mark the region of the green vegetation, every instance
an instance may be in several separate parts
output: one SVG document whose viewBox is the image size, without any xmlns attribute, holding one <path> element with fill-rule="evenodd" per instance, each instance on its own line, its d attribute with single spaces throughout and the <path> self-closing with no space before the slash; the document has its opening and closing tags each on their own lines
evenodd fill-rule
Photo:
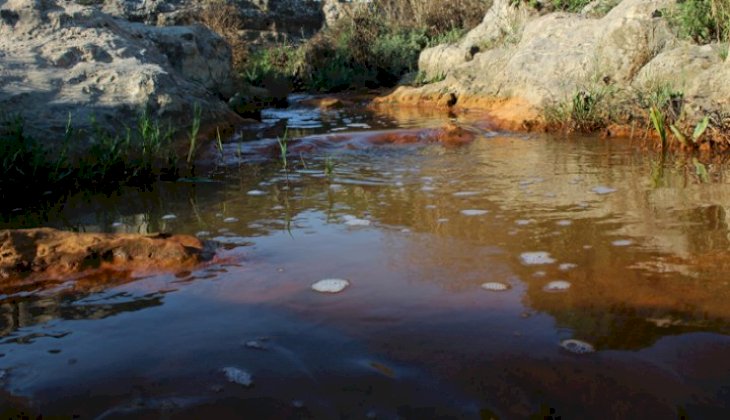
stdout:
<svg viewBox="0 0 730 420">
<path fill-rule="evenodd" d="M 554 11 L 559 10 L 571 12 L 579 12 L 593 0 L 551 0 L 547 1 L 527 0 L 511 0 L 511 5 L 516 5 L 524 3 L 538 10 Z"/>
<path fill-rule="evenodd" d="M 679 35 L 691 39 L 700 44 L 706 44 L 712 42 L 727 42 L 730 38 L 730 0 L 685 0 L 678 3 L 674 8 L 663 11 L 671 24 L 678 28 Z"/>
<path fill-rule="evenodd" d="M 612 86 L 605 84 L 592 84 L 588 87 L 578 91 L 567 101 L 551 104 L 544 108 L 543 113 L 548 126 L 562 129 L 566 131 L 591 132 L 603 129 L 618 118 L 616 114 L 617 110 L 613 105 L 616 94 Z"/>
<path fill-rule="evenodd" d="M 277 142 L 279 146 L 280 150 L 280 156 L 282 167 L 286 172 L 288 169 L 288 159 L 287 161 L 288 145 L 289 141 L 288 136 L 288 130 L 286 130 L 282 137 L 277 137 Z"/>
<path fill-rule="evenodd" d="M 164 126 L 146 111 L 140 112 L 134 125 L 125 129 L 120 133 L 112 133 L 93 121 L 89 130 L 80 131 L 74 128 L 70 116 L 63 137 L 60 141 L 51 145 L 27 134 L 22 118 L 5 115 L 0 118 L 0 207 L 15 206 L 52 197 L 58 197 L 76 191 L 112 191 L 123 185 L 146 186 L 158 180 L 177 179 L 180 175 L 179 159 L 173 143 L 174 131 L 168 126 Z M 194 111 L 191 139 L 196 136 L 200 126 L 200 107 Z M 194 145 L 191 140 L 191 151 L 194 152 Z M 188 160 L 193 160 L 189 151 Z M 85 146 L 80 145 L 83 138 Z"/>
<path fill-rule="evenodd" d="M 438 0 L 376 0 L 355 7 L 351 14 L 339 20 L 336 25 L 327 28 L 302 45 L 284 44 L 251 53 L 240 68 L 242 78 L 248 83 L 269 88 L 286 80 L 296 88 L 312 91 L 335 91 L 353 88 L 391 86 L 396 84 L 403 75 L 416 70 L 419 54 L 425 48 L 443 43 L 455 42 L 469 29 L 479 24 L 492 0 L 454 0 L 446 2 Z"/>
</svg>

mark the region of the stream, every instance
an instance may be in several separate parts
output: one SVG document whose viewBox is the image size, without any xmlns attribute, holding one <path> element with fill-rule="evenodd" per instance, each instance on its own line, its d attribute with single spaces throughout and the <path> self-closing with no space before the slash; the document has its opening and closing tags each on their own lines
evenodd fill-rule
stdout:
<svg viewBox="0 0 730 420">
<path fill-rule="evenodd" d="M 68 279 L 0 288 L 0 406 L 21 407 L 35 414 L 89 418 L 202 418 L 208 416 L 259 418 L 558 418 L 724 418 L 730 410 L 730 181 L 725 163 L 707 165 L 707 175 L 695 170 L 689 157 L 662 158 L 655 152 L 643 150 L 637 141 L 495 131 L 479 114 L 452 117 L 411 112 L 377 114 L 355 105 L 326 111 L 302 104 L 296 96 L 292 108 L 265 110 L 261 124 L 244 127 L 219 150 L 211 148 L 211 166 L 201 177 L 157 185 L 149 191 L 126 189 L 109 196 L 78 195 L 45 215 L 17 211 L 3 227 L 48 226 L 89 231 L 193 234 L 222 244 L 217 259 L 194 270 L 161 275 Z M 459 146 L 431 140 L 426 132 L 454 123 L 475 138 Z M 276 136 L 290 138 L 287 171 L 283 171 Z M 347 286 L 337 293 L 320 293 L 312 287 L 322 279 L 340 279 L 324 286 Z"/>
</svg>

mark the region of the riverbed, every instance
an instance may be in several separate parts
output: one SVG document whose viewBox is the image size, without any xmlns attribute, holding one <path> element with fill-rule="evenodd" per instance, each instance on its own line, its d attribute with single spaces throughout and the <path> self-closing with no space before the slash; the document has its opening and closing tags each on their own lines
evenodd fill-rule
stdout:
<svg viewBox="0 0 730 420">
<path fill-rule="evenodd" d="M 730 236 L 728 221 L 730 183 L 721 162 L 699 169 L 689 156 L 663 156 L 639 146 L 638 140 L 504 132 L 491 127 L 487 117 L 475 115 L 376 114 L 356 106 L 325 110 L 299 104 L 292 109 L 264 111 L 261 125 L 242 127 L 234 138 L 209 151 L 210 161 L 197 177 L 158 185 L 150 191 L 124 190 L 109 196 L 76 196 L 44 215 L 17 210 L 5 227 L 49 226 L 87 231 L 188 233 L 220 244 L 217 259 L 194 270 L 161 275 L 68 279 L 0 287 L 0 403 L 48 416 L 81 416 L 85 418 L 138 418 L 218 416 L 256 418 L 516 418 L 558 416 L 565 418 L 722 418 L 730 409 Z M 474 138 L 457 145 L 433 140 L 428 133 L 453 124 Z M 329 294 L 312 289 L 323 279 L 343 280 L 328 283 L 345 288 Z M 286 168 L 282 164 L 277 137 L 290 139 Z M 409 141 L 379 141 L 398 137 Z"/>
</svg>

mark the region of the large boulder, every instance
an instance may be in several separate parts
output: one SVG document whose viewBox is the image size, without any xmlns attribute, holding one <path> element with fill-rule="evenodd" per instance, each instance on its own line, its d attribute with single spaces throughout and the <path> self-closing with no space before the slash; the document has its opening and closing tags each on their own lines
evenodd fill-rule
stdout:
<svg viewBox="0 0 730 420">
<path fill-rule="evenodd" d="M 146 106 L 155 117 L 183 128 L 190 124 L 194 104 L 199 104 L 203 110 L 203 124 L 221 121 L 231 121 L 236 119 L 223 100 L 233 94 L 230 46 L 219 36 L 201 25 L 157 27 L 113 17 L 95 7 L 62 0 L 0 0 L 0 110 L 20 114 L 26 120 L 26 128 L 39 138 L 51 140 L 60 136 L 70 116 L 75 127 L 88 127 L 93 119 L 103 127 L 119 129 L 132 123 L 139 112 Z"/>
<path fill-rule="evenodd" d="M 727 64 L 722 61 L 720 47 L 688 45 L 676 38 L 663 15 L 664 10 L 676 4 L 676 0 L 623 0 L 603 17 L 595 17 L 590 8 L 586 13 L 574 14 L 561 12 L 544 14 L 509 0 L 496 0 L 481 24 L 456 43 L 427 49 L 420 55 L 419 68 L 427 79 L 442 81 L 419 88 L 403 87 L 379 102 L 435 103 L 453 107 L 482 107 L 501 110 L 507 104 L 517 111 L 506 117 L 527 120 L 540 117 L 541 110 L 552 103 L 568 100 L 579 92 L 603 85 L 626 91 L 643 86 L 650 82 L 667 81 L 684 94 L 685 102 L 689 111 L 730 113 Z"/>
</svg>

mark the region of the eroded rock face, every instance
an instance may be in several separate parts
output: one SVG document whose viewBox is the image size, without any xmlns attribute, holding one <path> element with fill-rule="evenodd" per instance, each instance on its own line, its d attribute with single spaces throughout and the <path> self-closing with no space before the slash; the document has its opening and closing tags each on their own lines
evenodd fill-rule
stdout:
<svg viewBox="0 0 730 420">
<path fill-rule="evenodd" d="M 200 241 L 194 237 L 161 235 L 151 236 L 128 234 L 107 234 L 66 232 L 48 228 L 22 230 L 0 230 L 0 279 L 34 276 L 50 277 L 65 276 L 91 269 L 105 269 L 119 271 L 155 271 L 178 270 L 198 264 L 211 256 Z"/>
<path fill-rule="evenodd" d="M 527 7 L 515 7 L 510 0 L 495 0 L 482 23 L 457 43 L 427 49 L 420 55 L 419 68 L 430 79 L 445 79 L 420 88 L 403 87 L 380 102 L 427 103 L 448 106 L 499 108 L 505 104 L 519 110 L 512 118 L 539 118 L 541 108 L 547 104 L 566 100 L 592 84 L 603 82 L 621 89 L 639 88 L 649 81 L 657 83 L 668 82 L 683 93 L 689 110 L 729 112 L 730 84 L 721 82 L 727 79 L 727 67 L 715 47 L 691 45 L 677 39 L 662 16 L 662 10 L 673 5 L 677 0 L 624 0 L 604 16 L 598 18 L 587 12 L 583 14 L 553 13 L 542 15 Z"/>
<path fill-rule="evenodd" d="M 154 116 L 184 127 L 191 122 L 193 104 L 198 103 L 204 111 L 202 123 L 236 119 L 223 100 L 233 94 L 230 48 L 221 37 L 201 25 L 157 27 L 116 18 L 103 12 L 95 5 L 87 6 L 65 0 L 8 0 L 0 4 L 0 109 L 21 113 L 31 134 L 46 139 L 59 138 L 70 115 L 74 126 L 84 128 L 94 119 L 103 127 L 118 128 L 131 123 L 143 107 L 148 107 Z"/>
</svg>

